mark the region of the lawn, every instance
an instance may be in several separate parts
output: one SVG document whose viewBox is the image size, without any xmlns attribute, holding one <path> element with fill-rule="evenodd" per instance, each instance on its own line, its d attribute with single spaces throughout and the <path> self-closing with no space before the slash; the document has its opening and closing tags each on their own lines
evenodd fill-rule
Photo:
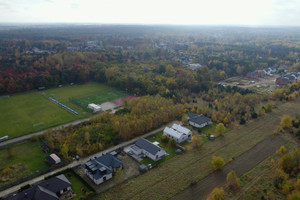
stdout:
<svg viewBox="0 0 300 200">
<path fill-rule="evenodd" d="M 84 184 L 82 179 L 78 177 L 79 176 L 72 171 L 70 170 L 65 173 L 64 174 L 71 183 L 73 185 L 71 186 L 72 190 L 76 193 L 76 196 L 70 199 L 73 200 L 78 200 L 86 198 L 89 195 L 93 193 L 93 192 L 90 188 L 86 186 L 87 183 Z"/>
<path fill-rule="evenodd" d="M 172 159 L 160 164 L 160 166 L 151 170 L 144 174 L 130 180 L 129 181 L 98 195 L 95 199 L 170 199 L 170 198 L 186 188 L 189 187 L 192 179 L 198 181 L 202 179 L 212 172 L 211 159 L 213 155 L 220 156 L 224 158 L 227 161 L 234 157 L 236 157 L 248 150 L 267 137 L 271 136 L 273 131 L 278 125 L 283 114 L 289 114 L 293 116 L 300 112 L 300 102 L 299 100 L 295 102 L 288 102 L 279 106 L 279 108 L 274 110 L 270 113 L 245 125 L 238 127 L 227 132 L 224 137 L 218 137 L 214 141 L 203 144 L 199 150 L 192 150 L 186 152 L 180 156 L 176 156 Z"/>
<path fill-rule="evenodd" d="M 25 142 L 11 146 L 10 149 L 12 156 L 11 158 L 8 158 L 8 148 L 0 150 L 0 173 L 4 169 L 8 167 L 11 169 L 11 174 L 8 176 L 1 176 L 0 182 L 0 186 L 4 185 L 11 182 L 18 180 L 20 178 L 25 177 L 38 171 L 46 169 L 49 167 L 45 160 L 46 155 L 47 156 L 51 154 L 42 152 L 41 146 L 41 142 L 33 142 L 27 141 L 29 142 Z"/>
<path fill-rule="evenodd" d="M 70 98 L 77 98 L 94 94 L 99 94 L 104 91 L 108 92 L 109 90 L 116 91 L 111 88 L 101 84 L 95 83 L 88 83 L 90 84 L 67 86 L 56 88 L 43 91 L 26 93 L 27 94 L 19 94 L 6 97 L 0 98 L 0 137 L 8 135 L 10 139 L 16 137 L 22 136 L 32 132 L 34 132 L 65 123 L 79 119 L 91 116 L 91 113 L 87 113 L 84 109 L 70 102 Z M 61 108 L 49 100 L 44 97 L 49 97 L 51 96 L 73 109 L 79 112 L 79 114 L 75 115 Z"/>
</svg>

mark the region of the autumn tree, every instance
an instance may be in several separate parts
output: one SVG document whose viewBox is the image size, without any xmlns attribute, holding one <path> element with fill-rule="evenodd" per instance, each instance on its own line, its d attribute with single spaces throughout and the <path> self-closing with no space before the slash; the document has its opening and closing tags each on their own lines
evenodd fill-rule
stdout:
<svg viewBox="0 0 300 200">
<path fill-rule="evenodd" d="M 192 135 L 191 143 L 193 148 L 196 149 L 200 147 L 202 142 L 200 136 L 196 135 L 194 135 L 193 137 Z"/>
<path fill-rule="evenodd" d="M 240 181 L 236 174 L 232 169 L 227 175 L 227 185 L 230 189 L 234 190 L 238 190 L 240 187 Z"/>
<path fill-rule="evenodd" d="M 7 157 L 10 158 L 14 157 L 15 155 L 14 151 L 12 147 L 8 147 L 7 150 Z"/>
<path fill-rule="evenodd" d="M 271 112 L 274 106 L 275 105 L 270 102 L 269 102 L 264 106 L 266 113 L 267 113 Z"/>
<path fill-rule="evenodd" d="M 221 188 L 217 188 L 217 187 L 213 189 L 213 190 L 208 197 L 207 200 L 223 200 L 224 198 L 224 190 L 221 186 Z"/>
<path fill-rule="evenodd" d="M 221 157 L 213 156 L 212 159 L 212 165 L 214 170 L 220 170 L 225 164 L 225 162 L 223 158 Z"/>
<path fill-rule="evenodd" d="M 7 167 L 3 169 L 1 173 L 2 173 L 3 176 L 9 176 L 11 173 L 11 169 L 8 167 Z"/>
<path fill-rule="evenodd" d="M 216 127 L 216 133 L 218 133 L 220 135 L 224 135 L 226 129 L 223 123 L 219 123 Z"/>
<path fill-rule="evenodd" d="M 290 129 L 292 127 L 292 123 L 291 116 L 287 115 L 283 115 L 282 120 L 281 118 L 280 126 L 284 129 Z"/>
<path fill-rule="evenodd" d="M 163 135 L 161 138 L 161 142 L 167 144 L 169 140 L 168 136 L 167 135 Z"/>
<path fill-rule="evenodd" d="M 285 146 L 283 144 L 280 148 L 280 150 L 279 148 L 276 152 L 276 154 L 283 156 L 282 155 L 286 154 L 287 150 Z"/>
<path fill-rule="evenodd" d="M 169 139 L 168 144 L 169 147 L 176 147 L 176 143 L 177 144 L 175 139 L 171 138 L 173 139 Z"/>
</svg>

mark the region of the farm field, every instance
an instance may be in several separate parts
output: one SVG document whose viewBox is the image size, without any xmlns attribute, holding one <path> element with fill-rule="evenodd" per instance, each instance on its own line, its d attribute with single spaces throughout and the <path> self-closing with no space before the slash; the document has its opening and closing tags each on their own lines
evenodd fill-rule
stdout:
<svg viewBox="0 0 300 200">
<path fill-rule="evenodd" d="M 274 155 L 268 159 L 267 159 L 245 174 L 240 177 L 241 182 L 241 186 L 240 190 L 234 193 L 230 193 L 226 192 L 225 195 L 226 199 L 238 200 L 236 199 L 244 200 L 261 199 L 265 198 L 271 194 L 271 198 L 276 199 L 286 199 L 286 197 L 277 190 L 275 189 L 274 180 L 274 173 L 276 168 L 276 164 L 274 165 L 271 160 L 275 161 L 277 163 L 280 157 L 279 155 Z M 299 146 L 299 145 L 293 136 L 288 134 L 281 135 L 281 137 L 288 142 L 285 145 L 289 152 L 293 150 Z"/>
<path fill-rule="evenodd" d="M 29 142 L 25 142 L 18 144 L 14 145 L 9 148 L 4 149 L 0 150 L 0 173 L 6 168 L 11 168 L 10 172 L 7 176 L 1 175 L 0 182 L 0 186 L 4 185 L 17 180 L 21 178 L 45 169 L 46 169 L 50 166 L 44 161 L 46 156 L 50 155 L 50 153 L 43 153 L 40 142 L 33 142 L 27 141 Z M 10 150 L 12 157 L 8 157 Z"/>
<path fill-rule="evenodd" d="M 96 83 L 88 83 L 90 84 L 67 86 L 60 88 L 55 88 L 47 90 L 16 95 L 0 98 L 0 137 L 8 135 L 10 139 L 16 137 L 22 136 L 32 132 L 34 132 L 82 118 L 91 116 L 91 113 L 87 112 L 82 108 L 69 101 L 70 98 L 79 98 L 93 94 L 98 94 L 98 96 L 104 96 L 109 100 L 113 100 L 114 97 L 119 95 L 110 95 L 108 99 L 106 93 L 121 93 L 107 86 Z M 50 96 L 73 109 L 79 112 L 79 114 L 75 115 L 65 110 L 44 97 L 50 97 Z"/>
<path fill-rule="evenodd" d="M 214 141 L 203 144 L 200 150 L 192 150 L 188 151 L 182 155 L 173 158 L 163 163 L 158 167 L 153 169 L 146 173 L 118 186 L 98 195 L 95 199 L 168 199 L 174 196 L 190 186 L 191 180 L 199 181 L 211 173 L 212 173 L 211 158 L 214 155 L 223 157 L 227 161 L 238 156 L 247 151 L 266 138 L 270 136 L 275 128 L 279 123 L 282 115 L 287 114 L 294 116 L 300 111 L 300 99 L 294 102 L 290 102 L 280 105 L 278 109 L 274 109 L 271 113 L 252 121 L 247 124 L 226 132 L 225 137 L 219 137 Z"/>
</svg>

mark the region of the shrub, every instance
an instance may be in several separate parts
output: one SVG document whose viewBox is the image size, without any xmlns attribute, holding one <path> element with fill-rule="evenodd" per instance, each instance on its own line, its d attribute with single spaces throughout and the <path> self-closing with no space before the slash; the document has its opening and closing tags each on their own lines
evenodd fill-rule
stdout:
<svg viewBox="0 0 300 200">
<path fill-rule="evenodd" d="M 223 200 L 224 198 L 224 190 L 221 186 L 221 188 L 216 188 L 218 187 L 214 188 L 210 195 L 208 196 L 207 200 Z"/>
<path fill-rule="evenodd" d="M 225 162 L 223 158 L 221 157 L 213 156 L 212 159 L 212 165 L 214 170 L 220 170 L 225 164 Z"/>
<path fill-rule="evenodd" d="M 238 190 L 240 187 L 240 181 L 236 174 L 232 169 L 227 175 L 227 184 L 230 189 L 234 190 Z"/>
</svg>

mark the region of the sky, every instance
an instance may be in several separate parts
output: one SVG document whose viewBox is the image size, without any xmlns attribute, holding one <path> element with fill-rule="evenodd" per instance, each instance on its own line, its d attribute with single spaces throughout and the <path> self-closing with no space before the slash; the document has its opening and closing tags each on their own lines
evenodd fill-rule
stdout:
<svg viewBox="0 0 300 200">
<path fill-rule="evenodd" d="M 0 22 L 8 22 L 49 23 L 88 23 L 121 24 L 176 24 L 199 25 L 239 25 L 262 26 L 300 26 L 300 0 L 179 0 L 83 0 L 0 0 Z"/>
</svg>

